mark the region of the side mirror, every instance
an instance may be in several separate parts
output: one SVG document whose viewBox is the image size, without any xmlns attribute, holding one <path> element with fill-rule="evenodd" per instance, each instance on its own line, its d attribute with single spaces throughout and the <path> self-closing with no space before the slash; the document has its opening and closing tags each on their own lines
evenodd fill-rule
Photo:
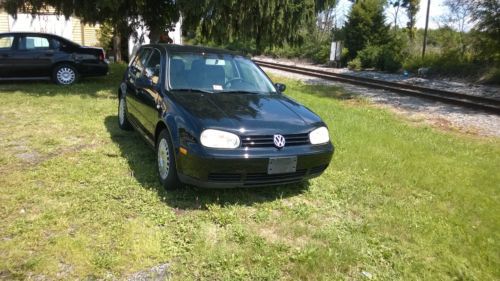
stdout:
<svg viewBox="0 0 500 281">
<path fill-rule="evenodd" d="M 277 83 L 276 82 L 275 86 L 278 91 L 278 92 L 282 93 L 283 92 L 286 90 L 286 86 L 285 84 Z"/>
</svg>

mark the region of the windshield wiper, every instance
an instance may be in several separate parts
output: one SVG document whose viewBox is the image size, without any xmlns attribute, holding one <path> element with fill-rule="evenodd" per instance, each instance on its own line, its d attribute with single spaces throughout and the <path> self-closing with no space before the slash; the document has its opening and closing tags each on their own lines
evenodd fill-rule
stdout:
<svg viewBox="0 0 500 281">
<path fill-rule="evenodd" d="M 206 93 L 213 94 L 213 92 L 201 89 L 187 88 L 181 88 L 179 89 L 171 89 L 171 91 L 178 91 L 189 92 L 193 92 Z"/>
<path fill-rule="evenodd" d="M 221 91 L 217 93 L 234 93 L 251 94 L 262 94 L 256 91 L 252 91 L 240 90 L 229 90 L 227 91 Z"/>
</svg>

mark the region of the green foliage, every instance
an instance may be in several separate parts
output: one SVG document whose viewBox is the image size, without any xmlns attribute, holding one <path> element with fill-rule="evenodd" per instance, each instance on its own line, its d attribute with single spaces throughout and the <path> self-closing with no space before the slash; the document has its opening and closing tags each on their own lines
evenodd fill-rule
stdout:
<svg viewBox="0 0 500 281">
<path fill-rule="evenodd" d="M 108 22 L 104 22 L 106 23 L 101 24 L 97 35 L 99 43 L 99 47 L 100 46 L 106 50 L 106 52 L 109 52 L 113 47 L 113 40 L 114 30 L 112 26 Z"/>
<path fill-rule="evenodd" d="M 304 1 L 284 0 L 248 0 L 242 1 L 232 0 L 228 1 L 206 0 L 199 1 L 179 0 L 178 3 L 184 18 L 183 24 L 184 32 L 188 34 L 196 35 L 201 42 L 212 41 L 218 45 L 222 45 L 237 41 L 246 42 L 252 42 L 255 46 L 256 52 L 261 53 L 266 47 L 281 46 L 285 43 L 292 45 L 298 45 L 304 42 L 303 33 L 297 31 L 314 23 L 316 12 L 322 8 L 329 7 L 336 1 L 320 1 L 308 0 Z"/>
<path fill-rule="evenodd" d="M 466 78 L 475 78 L 482 73 L 485 67 L 476 63 L 472 60 L 472 56 L 465 56 L 457 49 L 453 49 L 439 54 L 437 53 L 433 53 L 427 54 L 423 60 L 421 56 L 412 56 L 404 64 L 405 69 L 415 72 L 422 67 L 430 68 L 433 75 L 452 76 Z"/>
<path fill-rule="evenodd" d="M 72 1 L 62 0 L 31 0 L 26 1 L 8 0 L 1 3 L 8 13 L 15 16 L 20 11 L 35 14 L 49 7 L 54 8 L 57 14 L 61 14 L 67 17 L 74 15 L 78 16 L 86 23 L 108 22 L 118 33 L 127 34 L 136 26 L 144 23 L 152 33 L 156 34 L 170 28 L 172 24 L 178 21 L 179 17 L 179 10 L 174 0 L 138 0 L 140 1 L 130 0 L 119 1 L 111 0 L 76 0 Z"/>
<path fill-rule="evenodd" d="M 359 71 L 362 70 L 363 65 L 361 59 L 358 57 L 348 62 L 348 68 L 351 70 Z"/>
<path fill-rule="evenodd" d="M 352 8 L 345 26 L 345 45 L 349 51 L 348 60 L 356 57 L 359 51 L 363 50 L 370 42 L 373 45 L 381 45 L 388 41 L 388 27 L 385 23 L 384 6 L 384 1 L 380 0 L 360 0 L 355 3 Z"/>
<path fill-rule="evenodd" d="M 407 9 L 406 10 L 406 14 L 408 19 L 407 26 L 407 30 L 411 40 L 413 40 L 415 36 L 415 32 L 416 16 L 419 10 L 420 6 L 420 0 L 389 0 L 388 3 L 390 6 Z"/>
</svg>

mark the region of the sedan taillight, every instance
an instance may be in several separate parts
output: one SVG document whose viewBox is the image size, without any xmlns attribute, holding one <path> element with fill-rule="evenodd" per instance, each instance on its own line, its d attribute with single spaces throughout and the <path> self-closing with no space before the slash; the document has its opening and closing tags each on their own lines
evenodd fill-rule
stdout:
<svg viewBox="0 0 500 281">
<path fill-rule="evenodd" d="M 101 50 L 101 52 L 98 56 L 98 57 L 100 61 L 104 61 L 105 59 L 105 51 L 103 50 Z"/>
</svg>

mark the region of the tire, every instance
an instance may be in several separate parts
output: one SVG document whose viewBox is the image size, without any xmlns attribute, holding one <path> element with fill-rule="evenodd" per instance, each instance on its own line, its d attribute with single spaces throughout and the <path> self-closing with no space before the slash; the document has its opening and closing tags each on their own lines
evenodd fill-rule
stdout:
<svg viewBox="0 0 500 281">
<path fill-rule="evenodd" d="M 156 147 L 157 169 L 158 173 L 160 182 L 163 188 L 168 191 L 178 189 L 181 185 L 177 175 L 176 164 L 173 146 L 170 137 L 169 132 L 165 129 L 160 132 L 156 143 Z"/>
<path fill-rule="evenodd" d="M 73 84 L 77 82 L 79 78 L 79 74 L 77 70 L 72 66 L 68 64 L 60 64 L 55 67 L 52 74 L 53 81 L 57 84 L 62 85 L 69 85 Z"/>
<path fill-rule="evenodd" d="M 123 93 L 119 99 L 118 110 L 118 119 L 119 127 L 123 130 L 128 131 L 132 130 L 132 126 L 127 118 L 127 108 L 125 96 L 124 97 Z"/>
</svg>

